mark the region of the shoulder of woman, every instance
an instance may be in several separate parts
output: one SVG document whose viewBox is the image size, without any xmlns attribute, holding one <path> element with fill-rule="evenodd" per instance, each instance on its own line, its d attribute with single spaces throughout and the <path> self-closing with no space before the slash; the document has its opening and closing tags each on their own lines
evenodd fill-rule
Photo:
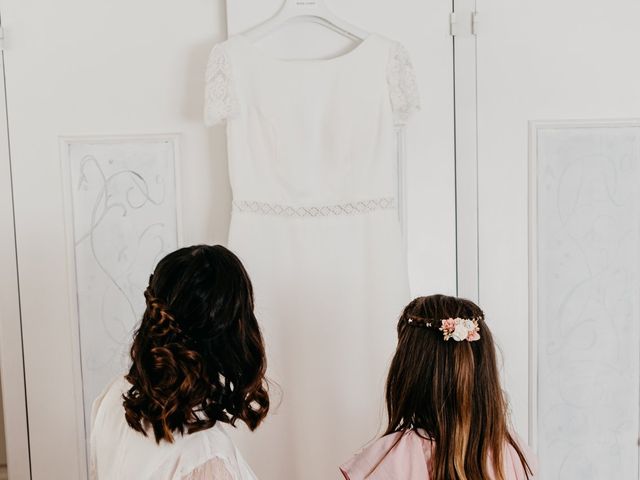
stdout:
<svg viewBox="0 0 640 480">
<path fill-rule="evenodd" d="M 199 472 L 206 471 L 214 466 L 224 466 L 224 470 L 228 472 L 232 478 L 237 478 L 239 469 L 235 446 L 220 424 L 216 424 L 211 428 L 189 434 L 176 435 L 171 446 L 174 453 L 162 464 L 156 476 L 166 476 L 166 472 L 172 472 L 172 480 L 194 479 L 200 479 Z M 203 478 L 210 478 L 206 474 Z"/>
<path fill-rule="evenodd" d="M 236 448 L 221 422 L 217 422 L 213 427 L 201 431 L 183 435 L 182 439 L 183 443 L 182 450 L 188 453 L 191 458 L 194 465 L 197 465 L 212 458 L 223 458 L 233 465 L 237 467 L 237 459 Z"/>
<path fill-rule="evenodd" d="M 117 404 L 118 409 L 122 404 L 121 396 L 131 387 L 123 376 L 118 376 L 109 383 L 95 399 L 92 404 L 91 417 L 91 423 L 94 424 L 103 406 L 112 403 Z"/>
<path fill-rule="evenodd" d="M 504 460 L 506 464 L 507 476 L 507 480 L 525 480 L 528 478 L 531 480 L 535 478 L 538 472 L 538 460 L 537 456 L 530 447 L 515 431 L 511 431 L 510 433 L 522 455 L 532 473 L 529 477 L 525 474 L 526 468 L 523 464 L 517 451 L 512 444 L 507 444 Z"/>
<path fill-rule="evenodd" d="M 412 430 L 398 432 L 384 436 L 370 444 L 339 468 L 346 480 L 380 480 L 390 478 L 417 479 L 428 480 L 429 476 L 427 467 L 431 452 L 431 441 L 419 435 Z"/>
</svg>

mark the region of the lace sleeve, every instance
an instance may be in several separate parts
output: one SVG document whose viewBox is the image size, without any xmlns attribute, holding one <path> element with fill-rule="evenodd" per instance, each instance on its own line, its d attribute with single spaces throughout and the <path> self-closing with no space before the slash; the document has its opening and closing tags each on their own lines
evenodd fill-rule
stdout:
<svg viewBox="0 0 640 480">
<path fill-rule="evenodd" d="M 206 125 L 211 126 L 233 117 L 239 110 L 231 66 L 227 54 L 222 45 L 215 45 L 210 53 L 206 70 L 205 87 L 205 99 L 204 120 Z"/>
<path fill-rule="evenodd" d="M 391 48 L 390 52 L 387 75 L 391 105 L 393 110 L 395 125 L 402 126 L 406 124 L 413 113 L 420 109 L 420 101 L 414 68 L 409 56 L 408 52 L 404 46 L 398 43 L 394 43 Z"/>
<path fill-rule="evenodd" d="M 236 478 L 228 467 L 225 461 L 221 457 L 216 457 L 202 464 L 181 478 L 181 480 L 236 480 Z"/>
</svg>

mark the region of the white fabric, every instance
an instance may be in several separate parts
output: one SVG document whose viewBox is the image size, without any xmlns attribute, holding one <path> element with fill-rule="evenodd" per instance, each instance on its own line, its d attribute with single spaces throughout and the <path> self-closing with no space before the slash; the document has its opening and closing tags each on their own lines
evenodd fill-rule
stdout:
<svg viewBox="0 0 640 480">
<path fill-rule="evenodd" d="M 396 43 L 373 34 L 349 53 L 329 60 L 286 61 L 275 58 L 240 35 L 214 47 L 207 71 L 205 119 L 208 124 L 227 121 L 230 178 L 234 197 L 229 246 L 242 258 L 255 285 L 257 315 L 265 334 L 273 401 L 272 412 L 257 433 L 235 436 L 261 480 L 328 480 L 340 478 L 338 464 L 375 436 L 382 418 L 383 382 L 395 342 L 395 323 L 409 296 L 406 266 L 397 212 L 396 131 L 419 106 L 413 70 L 405 50 Z"/>
<path fill-rule="evenodd" d="M 90 468 L 90 480 L 256 480 L 255 476 L 234 445 L 226 432 L 225 426 L 220 423 L 209 429 L 188 435 L 176 435 L 174 443 L 162 442 L 157 444 L 151 432 L 147 437 L 130 428 L 126 422 L 122 402 L 122 395 L 131 386 L 122 378 L 117 378 L 94 403 L 92 414 Z"/>
<path fill-rule="evenodd" d="M 215 458 L 206 462 L 189 473 L 187 475 L 183 476 L 181 480 L 234 480 L 234 477 L 224 460 L 220 458 Z"/>
<path fill-rule="evenodd" d="M 391 103 L 395 121 L 397 125 L 405 125 L 409 119 L 419 108 L 419 97 L 416 80 L 412 64 L 408 53 L 405 47 L 398 43 L 395 43 L 390 50 L 387 78 L 390 94 Z"/>
<path fill-rule="evenodd" d="M 208 107 L 206 111 L 205 123 L 212 124 L 231 117 L 237 113 L 239 107 L 236 99 L 231 68 L 223 49 L 218 46 L 212 49 L 208 61 L 206 75 L 206 90 L 205 94 Z"/>
</svg>

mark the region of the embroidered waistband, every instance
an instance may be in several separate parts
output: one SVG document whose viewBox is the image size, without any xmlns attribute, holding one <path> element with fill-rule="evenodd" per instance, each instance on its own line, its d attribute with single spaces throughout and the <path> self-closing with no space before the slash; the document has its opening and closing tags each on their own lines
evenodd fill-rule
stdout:
<svg viewBox="0 0 640 480">
<path fill-rule="evenodd" d="M 362 214 L 379 210 L 392 210 L 397 208 L 397 203 L 395 198 L 391 197 L 355 201 L 341 204 L 313 206 L 298 206 L 286 205 L 255 201 L 237 200 L 233 200 L 233 211 L 237 212 L 290 217 L 320 217 Z"/>
</svg>

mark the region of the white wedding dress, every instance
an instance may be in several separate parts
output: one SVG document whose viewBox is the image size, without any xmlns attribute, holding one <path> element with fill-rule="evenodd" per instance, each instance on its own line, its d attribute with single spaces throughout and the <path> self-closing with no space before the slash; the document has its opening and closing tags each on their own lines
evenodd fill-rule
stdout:
<svg viewBox="0 0 640 480">
<path fill-rule="evenodd" d="M 396 339 L 395 324 L 409 296 L 406 264 L 397 209 L 397 130 L 419 106 L 415 76 L 405 48 L 374 33 L 347 54 L 328 60 L 280 60 L 268 54 L 240 35 L 214 46 L 207 66 L 205 120 L 209 126 L 226 121 L 233 206 L 229 245 L 242 259 L 254 283 L 257 316 L 265 336 L 273 405 L 265 424 L 254 433 L 240 432 L 234 437 L 260 480 L 328 480 L 341 478 L 337 467 L 376 435 L 383 420 L 383 384 Z"/>
</svg>

